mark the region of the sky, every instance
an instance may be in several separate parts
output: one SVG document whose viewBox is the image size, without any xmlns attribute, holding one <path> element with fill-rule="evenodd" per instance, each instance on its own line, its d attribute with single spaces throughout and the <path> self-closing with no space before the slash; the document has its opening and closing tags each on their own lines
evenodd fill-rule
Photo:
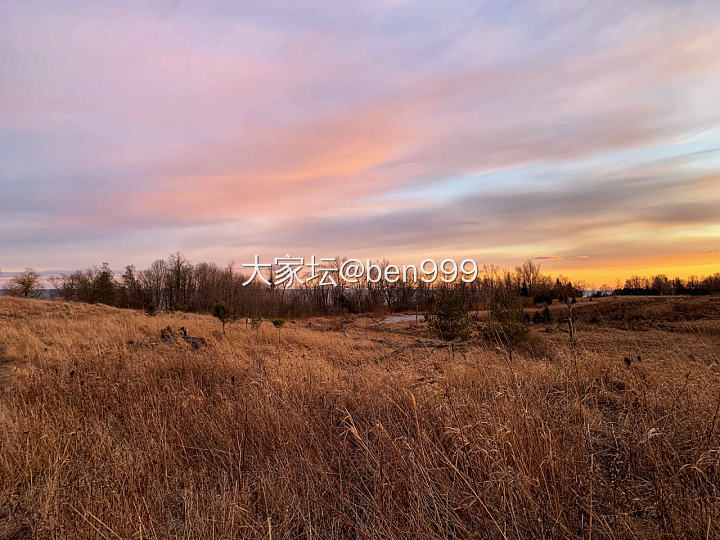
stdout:
<svg viewBox="0 0 720 540">
<path fill-rule="evenodd" d="M 400 263 L 417 263 L 426 258 L 474 258 L 478 263 L 511 267 L 531 257 L 546 270 L 599 286 L 633 274 L 706 275 L 720 271 L 720 8 L 718 1 L 612 1 L 608 0 L 458 1 L 365 0 L 336 2 L 142 1 L 0 1 L 0 268 L 9 273 L 29 266 L 46 271 L 72 270 L 108 261 L 116 270 L 132 263 L 141 268 L 178 250 L 194 261 L 251 263 L 255 253 L 267 261 L 282 256 L 384 258 Z"/>
</svg>

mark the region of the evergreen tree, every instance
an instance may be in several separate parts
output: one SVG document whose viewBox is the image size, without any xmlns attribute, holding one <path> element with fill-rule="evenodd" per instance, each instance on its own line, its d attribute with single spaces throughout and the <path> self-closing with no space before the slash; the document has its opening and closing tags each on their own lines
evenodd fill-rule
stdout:
<svg viewBox="0 0 720 540">
<path fill-rule="evenodd" d="M 526 282 L 524 280 L 520 291 L 520 296 L 525 297 L 529 297 L 529 290 Z"/>
<path fill-rule="evenodd" d="M 232 308 L 225 302 L 220 302 L 214 305 L 213 312 L 213 316 L 219 320 L 222 324 L 223 335 L 225 332 L 225 325 L 230 322 L 234 321 L 234 312 Z"/>
<path fill-rule="evenodd" d="M 472 330 L 473 325 L 465 299 L 460 289 L 447 287 L 442 287 L 437 293 L 434 312 L 431 316 L 429 322 L 429 329 L 439 338 L 443 340 L 450 341 L 456 339 L 465 339 L 469 337 Z"/>
<path fill-rule="evenodd" d="M 95 302 L 109 305 L 114 305 L 115 295 L 115 283 L 112 271 L 107 263 L 103 263 L 101 268 L 95 277 L 93 285 L 94 299 Z"/>
</svg>

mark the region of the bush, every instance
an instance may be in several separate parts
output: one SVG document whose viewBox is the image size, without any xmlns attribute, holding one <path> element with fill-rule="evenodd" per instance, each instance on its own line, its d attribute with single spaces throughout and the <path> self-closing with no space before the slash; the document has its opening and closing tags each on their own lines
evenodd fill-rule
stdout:
<svg viewBox="0 0 720 540">
<path fill-rule="evenodd" d="M 281 318 L 276 318 L 272 320 L 272 324 L 278 329 L 283 327 L 285 323 L 285 320 Z"/>
<path fill-rule="evenodd" d="M 234 316 L 234 311 L 227 303 L 223 302 L 216 303 L 213 308 L 213 316 L 219 320 L 222 324 L 223 333 L 225 333 L 225 325 L 233 321 L 235 317 Z"/>
<path fill-rule="evenodd" d="M 510 294 L 499 294 L 490 304 L 489 308 L 490 316 L 488 324 L 484 331 L 486 339 L 499 342 L 507 348 L 512 359 L 512 351 L 516 348 L 527 343 L 529 339 L 530 332 L 526 316 L 518 297 Z"/>
<path fill-rule="evenodd" d="M 437 293 L 434 310 L 430 316 L 428 325 L 431 332 L 440 339 L 447 341 L 458 339 L 466 339 L 471 335 L 473 326 L 473 320 L 469 313 L 467 302 L 462 290 L 455 288 L 442 287 Z"/>
<path fill-rule="evenodd" d="M 534 297 L 533 302 L 536 304 L 542 304 L 544 303 L 548 304 L 552 303 L 552 297 L 548 294 L 541 294 Z"/>
<path fill-rule="evenodd" d="M 278 330 L 278 342 L 280 342 L 280 333 L 281 329 L 285 324 L 285 320 L 282 318 L 274 318 L 272 321 L 273 326 Z"/>
</svg>

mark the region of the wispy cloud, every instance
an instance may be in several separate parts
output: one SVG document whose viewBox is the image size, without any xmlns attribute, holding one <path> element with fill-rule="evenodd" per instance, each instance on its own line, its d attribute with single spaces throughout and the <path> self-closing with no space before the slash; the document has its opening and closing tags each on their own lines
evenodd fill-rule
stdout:
<svg viewBox="0 0 720 540">
<path fill-rule="evenodd" d="M 679 10 L 671 3 L 593 3 L 519 2 L 513 5 L 454 1 L 448 2 L 296 2 L 284 5 L 262 2 L 54 3 L 9 1 L 0 5 L 0 105 L 0 171 L 1 267 L 19 269 L 27 265 L 71 267 L 99 262 L 147 264 L 152 257 L 181 248 L 191 256 L 228 260 L 278 248 L 405 258 L 425 253 L 472 253 L 488 262 L 511 263 L 534 253 L 552 253 L 537 258 L 563 269 L 611 267 L 652 256 L 654 261 L 706 251 L 708 239 L 718 238 L 720 57 L 718 4 L 699 0 Z"/>
</svg>

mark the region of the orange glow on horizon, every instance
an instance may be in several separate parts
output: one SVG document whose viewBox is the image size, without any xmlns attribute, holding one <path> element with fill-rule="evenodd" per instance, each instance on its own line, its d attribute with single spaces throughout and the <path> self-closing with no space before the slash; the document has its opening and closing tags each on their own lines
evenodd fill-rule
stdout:
<svg viewBox="0 0 720 540">
<path fill-rule="evenodd" d="M 696 258 L 684 263 L 670 260 L 665 262 L 651 261 L 626 262 L 610 266 L 601 266 L 590 268 L 555 268 L 543 267 L 543 271 L 554 275 L 561 274 L 575 281 L 580 280 L 587 283 L 589 288 L 598 288 L 604 284 L 614 288 L 619 280 L 621 286 L 629 276 L 635 275 L 646 277 L 663 274 L 671 279 L 677 277 L 686 280 L 689 276 L 703 277 L 713 275 L 720 272 L 720 257 L 716 253 L 713 261 L 703 262 Z"/>
</svg>

